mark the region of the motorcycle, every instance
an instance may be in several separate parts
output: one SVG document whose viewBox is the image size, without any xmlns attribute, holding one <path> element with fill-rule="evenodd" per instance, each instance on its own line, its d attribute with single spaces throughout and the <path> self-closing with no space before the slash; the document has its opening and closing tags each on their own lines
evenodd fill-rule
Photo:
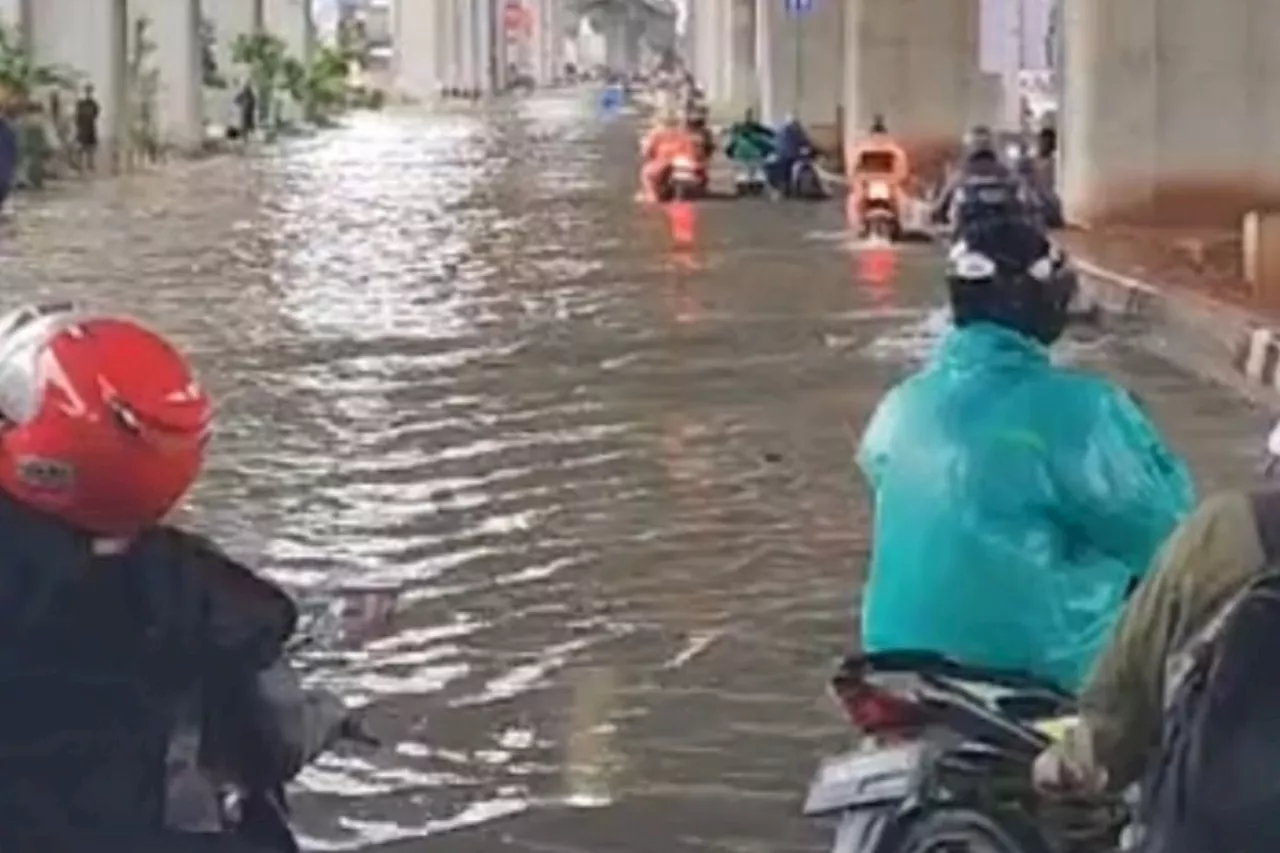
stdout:
<svg viewBox="0 0 1280 853">
<path fill-rule="evenodd" d="M 664 179 L 660 184 L 658 195 L 660 201 L 685 200 L 705 197 L 707 193 L 708 177 L 705 167 L 689 156 L 678 156 L 673 159 Z"/>
<path fill-rule="evenodd" d="M 763 195 L 767 187 L 767 180 L 761 163 L 740 163 L 736 169 L 734 178 L 736 194 L 741 197 Z"/>
<path fill-rule="evenodd" d="M 886 180 L 874 179 L 866 182 L 859 212 L 862 238 L 871 237 L 895 243 L 903 234 L 893 186 Z"/>
<path fill-rule="evenodd" d="M 946 851 L 981 851 L 985 853 L 1080 853 L 1115 850 L 1128 813 L 1119 799 L 1047 800 L 1032 790 L 1030 768 L 1036 756 L 1050 744 L 1072 709 L 1072 699 L 1055 688 L 1027 677 L 960 666 L 934 654 L 905 652 L 854 656 L 845 661 L 831 683 L 833 695 L 860 736 L 855 750 L 822 763 L 811 785 L 803 809 L 807 816 L 837 818 L 833 853 L 942 853 Z"/>
<path fill-rule="evenodd" d="M 814 151 L 805 147 L 792 165 L 787 181 L 786 192 L 787 197 L 808 200 L 818 200 L 825 199 L 827 194 L 817 169 Z"/>
</svg>

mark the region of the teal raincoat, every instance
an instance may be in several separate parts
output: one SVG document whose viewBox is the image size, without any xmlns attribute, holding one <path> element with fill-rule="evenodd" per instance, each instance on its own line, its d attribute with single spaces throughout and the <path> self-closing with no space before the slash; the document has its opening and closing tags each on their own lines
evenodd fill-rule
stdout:
<svg viewBox="0 0 1280 853">
<path fill-rule="evenodd" d="M 1107 639 L 1132 582 L 1143 574 L 1160 544 L 1195 503 L 1194 486 L 1185 463 L 1167 448 L 1151 422 L 1128 392 L 1102 377 L 1051 365 L 1046 348 L 1003 327 L 981 323 L 952 331 L 928 366 L 891 391 L 879 405 L 862 439 L 857 459 L 874 492 L 874 551 L 863 600 L 862 631 L 865 651 L 909 650 L 938 652 L 966 664 L 1020 671 L 1075 691 Z"/>
</svg>

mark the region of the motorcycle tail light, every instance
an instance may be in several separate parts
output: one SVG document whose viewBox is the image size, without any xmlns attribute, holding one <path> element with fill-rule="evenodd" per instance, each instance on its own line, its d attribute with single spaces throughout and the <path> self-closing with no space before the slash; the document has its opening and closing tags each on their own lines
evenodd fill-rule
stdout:
<svg viewBox="0 0 1280 853">
<path fill-rule="evenodd" d="M 837 681 L 832 684 L 833 695 L 852 726 L 862 732 L 870 734 L 880 734 L 917 728 L 924 723 L 924 710 L 912 701 L 864 682 L 850 683 Z"/>
<path fill-rule="evenodd" d="M 868 198 L 872 200 L 881 201 L 886 201 L 890 199 L 892 194 L 891 189 L 887 183 L 877 181 L 871 183 L 868 188 Z"/>
</svg>

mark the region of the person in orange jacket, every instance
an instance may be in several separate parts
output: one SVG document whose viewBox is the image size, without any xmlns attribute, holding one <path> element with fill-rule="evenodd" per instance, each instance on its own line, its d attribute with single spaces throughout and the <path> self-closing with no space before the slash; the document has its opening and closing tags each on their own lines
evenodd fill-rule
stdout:
<svg viewBox="0 0 1280 853">
<path fill-rule="evenodd" d="M 902 211 L 906 200 L 906 186 L 911 174 L 909 158 L 905 151 L 888 132 L 883 116 L 877 115 L 874 120 L 870 134 L 854 148 L 849 159 L 850 167 L 850 210 L 861 212 L 864 200 L 869 193 L 889 191 L 890 200 L 896 210 Z M 872 185 L 879 185 L 885 189 L 874 189 Z"/>
<path fill-rule="evenodd" d="M 660 185 L 675 159 L 685 157 L 700 163 L 704 161 L 698 142 L 686 128 L 682 127 L 673 113 L 665 112 L 659 115 L 657 126 L 648 133 L 642 143 L 641 191 L 644 198 L 650 201 L 658 198 Z"/>
</svg>

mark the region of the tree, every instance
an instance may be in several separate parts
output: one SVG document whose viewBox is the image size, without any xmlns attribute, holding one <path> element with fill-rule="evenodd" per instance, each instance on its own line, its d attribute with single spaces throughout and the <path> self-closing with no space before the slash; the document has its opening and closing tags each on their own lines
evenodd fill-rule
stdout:
<svg viewBox="0 0 1280 853">
<path fill-rule="evenodd" d="M 43 89 L 72 90 L 81 75 L 63 66 L 38 63 L 21 43 L 21 39 L 9 28 L 0 25 L 0 96 L 5 103 L 19 107 L 30 104 L 35 96 Z"/>
<path fill-rule="evenodd" d="M 257 97 L 260 124 L 265 128 L 276 124 L 275 95 L 285 84 L 287 49 L 284 41 L 270 33 L 260 33 L 240 35 L 233 44 L 233 57 L 235 61 L 248 67 L 251 81 Z"/>
</svg>

